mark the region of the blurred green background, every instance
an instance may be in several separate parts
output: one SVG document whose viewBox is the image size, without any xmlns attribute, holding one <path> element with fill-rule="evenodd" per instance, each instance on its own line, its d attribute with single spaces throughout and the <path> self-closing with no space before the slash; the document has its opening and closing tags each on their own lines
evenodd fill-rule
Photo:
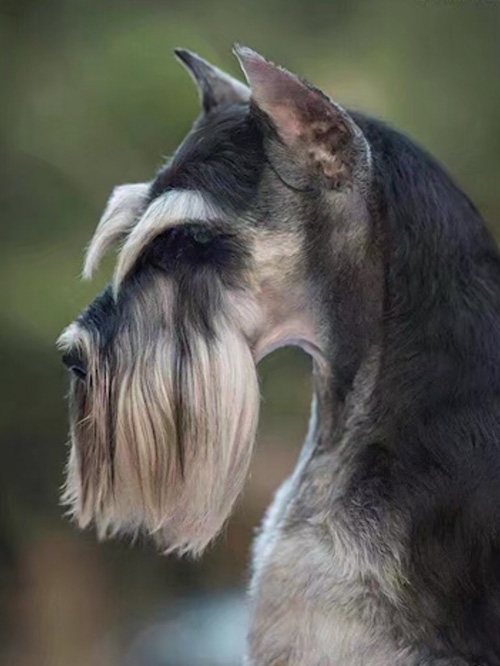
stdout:
<svg viewBox="0 0 500 666">
<path fill-rule="evenodd" d="M 93 534 L 81 534 L 63 518 L 58 499 L 66 450 L 66 377 L 53 344 L 59 332 L 99 290 L 110 273 L 110 261 L 91 284 L 79 282 L 82 254 L 113 185 L 149 180 L 166 155 L 176 149 L 198 112 L 197 95 L 189 77 L 171 55 L 175 45 L 190 48 L 233 74 L 239 74 L 229 49 L 234 41 L 242 42 L 313 81 L 341 103 L 382 117 L 403 129 L 434 153 L 470 194 L 494 230 L 500 214 L 500 0 L 323 1 L 319 0 L 50 0 L 2 0 L 0 22 L 0 66 L 3 92 L 0 107 L 0 273 L 1 277 L 0 524 L 0 664 L 12 666 L 45 666 L 229 664 L 238 645 L 239 600 L 228 606 L 226 593 L 246 587 L 251 536 L 278 483 L 291 471 L 306 428 L 310 392 L 308 359 L 296 351 L 279 351 L 261 365 L 263 404 L 258 446 L 248 486 L 231 523 L 215 545 L 200 562 L 180 562 L 158 556 L 148 544 L 96 543 Z M 186 654 L 173 656 L 175 637 L 194 608 Z M 196 614 L 204 610 L 223 624 L 208 630 Z M 179 600 L 188 597 L 191 611 Z"/>
</svg>

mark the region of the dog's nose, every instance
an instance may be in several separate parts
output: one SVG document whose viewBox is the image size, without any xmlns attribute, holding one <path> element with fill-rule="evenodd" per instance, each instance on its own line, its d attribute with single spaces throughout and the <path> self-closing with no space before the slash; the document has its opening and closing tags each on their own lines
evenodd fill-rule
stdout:
<svg viewBox="0 0 500 666">
<path fill-rule="evenodd" d="M 81 380 L 86 380 L 87 372 L 84 360 L 81 357 L 78 352 L 74 351 L 64 353 L 62 360 L 65 365 L 77 378 Z"/>
</svg>

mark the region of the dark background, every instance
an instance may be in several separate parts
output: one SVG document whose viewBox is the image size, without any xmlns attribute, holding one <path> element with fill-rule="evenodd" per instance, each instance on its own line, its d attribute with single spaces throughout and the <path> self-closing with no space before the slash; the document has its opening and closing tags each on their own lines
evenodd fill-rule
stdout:
<svg viewBox="0 0 500 666">
<path fill-rule="evenodd" d="M 11 666 L 152 666 L 238 663 L 245 615 L 238 596 L 226 596 L 245 587 L 251 537 L 276 487 L 292 468 L 306 428 L 310 391 L 308 358 L 296 351 L 279 351 L 261 365 L 263 404 L 258 446 L 246 492 L 226 531 L 200 562 L 180 562 L 158 556 L 149 544 L 96 543 L 93 534 L 81 534 L 63 518 L 58 499 L 66 450 L 66 377 L 53 344 L 60 331 L 99 290 L 110 273 L 112 257 L 91 285 L 78 281 L 83 251 L 114 184 L 149 180 L 164 158 L 176 148 L 198 112 L 197 94 L 188 76 L 171 55 L 175 45 L 189 48 L 238 76 L 238 67 L 229 50 L 234 41 L 242 42 L 313 81 L 342 104 L 368 111 L 402 128 L 436 155 L 470 194 L 496 233 L 500 233 L 500 0 L 407 0 L 403 1 L 237 0 L 99 0 L 2 0 L 0 18 L 0 65 L 2 89 L 0 108 L 0 273 L 1 279 L 0 324 L 0 664 Z"/>
</svg>

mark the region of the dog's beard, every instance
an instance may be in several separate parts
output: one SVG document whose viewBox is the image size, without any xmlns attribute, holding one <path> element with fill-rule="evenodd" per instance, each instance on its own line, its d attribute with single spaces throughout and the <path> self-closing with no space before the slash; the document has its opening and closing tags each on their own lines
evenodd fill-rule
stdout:
<svg viewBox="0 0 500 666">
<path fill-rule="evenodd" d="M 175 323 L 172 316 L 175 288 L 152 288 L 135 301 L 126 325 L 118 332 L 111 361 L 97 354 L 89 365 L 86 386 L 75 380 L 71 392 L 72 427 L 71 432 L 72 445 L 63 500 L 68 504 L 82 527 L 94 523 L 101 537 L 117 534 L 146 532 L 153 536 L 165 551 L 200 553 L 221 529 L 242 489 L 250 461 L 258 418 L 259 394 L 255 365 L 248 343 L 236 322 L 240 315 L 228 298 L 210 320 L 210 330 L 181 318 Z"/>
</svg>

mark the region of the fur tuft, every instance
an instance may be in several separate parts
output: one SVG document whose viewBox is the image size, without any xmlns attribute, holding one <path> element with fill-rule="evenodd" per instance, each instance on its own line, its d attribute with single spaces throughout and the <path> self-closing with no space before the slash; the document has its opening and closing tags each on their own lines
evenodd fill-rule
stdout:
<svg viewBox="0 0 500 666">
<path fill-rule="evenodd" d="M 119 186 L 114 189 L 88 248 L 86 253 L 82 275 L 84 279 L 90 279 L 98 267 L 105 253 L 118 241 L 125 237 L 130 231 L 136 222 L 146 202 L 150 185 L 146 183 L 139 183 Z"/>
<path fill-rule="evenodd" d="M 68 505 L 82 528 L 94 523 L 100 537 L 143 532 L 150 534 L 163 550 L 198 555 L 219 532 L 243 486 L 251 456 L 258 418 L 259 394 L 255 364 L 247 341 L 237 325 L 236 301 L 226 297 L 226 306 L 214 318 L 210 337 L 180 322 L 175 327 L 171 321 L 176 286 L 163 279 L 153 281 L 133 304 L 128 320 L 131 324 L 119 332 L 119 344 L 112 360 L 96 358 L 90 365 L 88 387 L 84 392 L 78 379 L 73 382 L 71 396 L 73 415 L 72 446 L 63 501 Z"/>
</svg>

